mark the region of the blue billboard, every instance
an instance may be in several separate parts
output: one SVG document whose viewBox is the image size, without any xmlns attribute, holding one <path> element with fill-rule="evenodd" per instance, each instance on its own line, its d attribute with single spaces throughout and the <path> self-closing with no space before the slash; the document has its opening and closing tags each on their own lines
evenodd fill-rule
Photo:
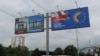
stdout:
<svg viewBox="0 0 100 56">
<path fill-rule="evenodd" d="M 29 23 L 29 31 L 27 32 L 38 32 L 39 30 L 39 32 L 42 31 L 43 31 L 44 27 L 44 22 L 43 15 L 37 15 L 35 16 L 29 16 L 29 21 L 28 19 Z"/>
<path fill-rule="evenodd" d="M 44 30 L 44 17 L 41 13 L 40 15 L 31 16 L 27 17 L 17 18 L 15 20 L 15 34 L 19 34 L 30 33 L 39 32 L 43 32 Z"/>
<path fill-rule="evenodd" d="M 89 18 L 88 7 L 82 7 L 84 8 L 80 8 L 63 11 L 53 12 L 51 14 L 51 28 L 52 30 L 56 30 L 69 29 L 77 28 L 90 27 Z"/>
</svg>

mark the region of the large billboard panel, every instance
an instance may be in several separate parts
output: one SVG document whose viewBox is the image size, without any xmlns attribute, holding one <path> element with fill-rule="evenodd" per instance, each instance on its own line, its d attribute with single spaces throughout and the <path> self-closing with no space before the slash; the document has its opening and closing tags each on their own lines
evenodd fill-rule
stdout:
<svg viewBox="0 0 100 56">
<path fill-rule="evenodd" d="M 77 28 L 90 27 L 89 18 L 88 7 L 82 7 L 84 8 L 80 8 L 68 10 L 63 11 L 53 12 L 51 14 L 51 28 L 52 30 L 56 30 L 69 29 Z"/>
<path fill-rule="evenodd" d="M 44 17 L 41 13 L 40 15 L 31 16 L 27 17 L 17 18 L 15 20 L 15 34 L 19 34 L 30 33 L 39 32 L 43 32 L 44 30 Z"/>
</svg>

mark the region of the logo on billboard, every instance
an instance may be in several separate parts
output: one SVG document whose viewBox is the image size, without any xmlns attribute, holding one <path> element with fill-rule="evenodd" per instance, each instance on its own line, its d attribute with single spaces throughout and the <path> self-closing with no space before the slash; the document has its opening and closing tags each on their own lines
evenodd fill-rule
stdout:
<svg viewBox="0 0 100 56">
<path fill-rule="evenodd" d="M 64 11 L 59 11 L 57 12 L 52 12 L 51 15 L 51 21 L 54 22 L 55 22 L 54 27 L 57 28 L 61 28 L 62 26 L 60 22 L 67 20 L 69 16 L 68 17 L 68 13 L 67 15 Z"/>
<path fill-rule="evenodd" d="M 90 26 L 89 21 L 88 8 L 89 7 L 82 7 L 84 8 L 73 9 L 64 11 L 52 12 L 51 15 L 51 29 L 54 30 L 68 29 L 76 28 L 89 27 Z"/>
</svg>

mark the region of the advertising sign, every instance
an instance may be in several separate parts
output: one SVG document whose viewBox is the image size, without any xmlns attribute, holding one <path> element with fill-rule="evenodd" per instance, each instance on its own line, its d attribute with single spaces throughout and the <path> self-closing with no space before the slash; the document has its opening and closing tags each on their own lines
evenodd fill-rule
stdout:
<svg viewBox="0 0 100 56">
<path fill-rule="evenodd" d="M 40 15 L 31 16 L 27 17 L 17 18 L 15 20 L 15 34 L 21 34 L 28 33 L 39 32 L 43 32 L 44 30 L 44 17 L 41 13 Z"/>
<path fill-rule="evenodd" d="M 84 8 L 80 8 L 63 11 L 53 12 L 51 14 L 51 28 L 52 30 L 56 30 L 69 29 L 77 28 L 90 27 L 89 20 L 89 18 L 88 7 L 82 7 Z"/>
</svg>

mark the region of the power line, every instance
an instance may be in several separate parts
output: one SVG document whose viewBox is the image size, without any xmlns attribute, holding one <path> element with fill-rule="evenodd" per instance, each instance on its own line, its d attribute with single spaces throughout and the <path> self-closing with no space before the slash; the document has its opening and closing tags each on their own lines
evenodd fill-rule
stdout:
<svg viewBox="0 0 100 56">
<path fill-rule="evenodd" d="M 32 8 L 32 6 L 24 0 L 22 1 L 28 5 L 28 6 Z"/>
<path fill-rule="evenodd" d="M 15 18 L 17 16 L 12 15 L 9 13 L 5 11 L 0 9 L 0 11 L 10 16 Z"/>
<path fill-rule="evenodd" d="M 29 6 L 31 9 L 32 7 L 32 11 L 35 15 L 35 12 L 33 11 L 37 11 L 39 14 L 39 11 L 33 9 L 33 8 L 29 3 L 24 0 L 22 1 Z"/>
<path fill-rule="evenodd" d="M 34 0 L 31 0 L 31 1 L 41 8 L 43 10 L 47 12 L 47 10 L 45 9 L 39 4 Z"/>
</svg>

